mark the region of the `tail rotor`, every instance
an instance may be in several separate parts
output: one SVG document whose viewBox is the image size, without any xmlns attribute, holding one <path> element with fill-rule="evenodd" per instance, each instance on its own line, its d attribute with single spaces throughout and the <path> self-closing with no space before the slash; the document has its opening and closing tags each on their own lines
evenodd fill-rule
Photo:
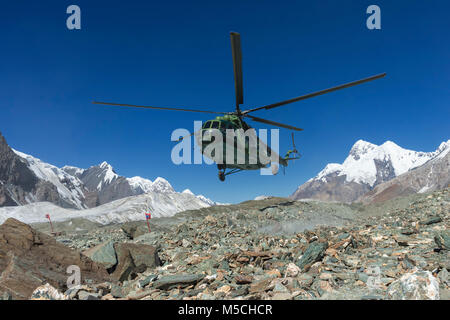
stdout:
<svg viewBox="0 0 450 320">
<path fill-rule="evenodd" d="M 293 131 L 291 134 L 292 140 L 293 149 L 292 150 L 293 157 L 293 161 L 295 161 L 295 159 L 299 159 L 301 156 L 297 149 L 295 145 L 294 135 Z"/>
</svg>

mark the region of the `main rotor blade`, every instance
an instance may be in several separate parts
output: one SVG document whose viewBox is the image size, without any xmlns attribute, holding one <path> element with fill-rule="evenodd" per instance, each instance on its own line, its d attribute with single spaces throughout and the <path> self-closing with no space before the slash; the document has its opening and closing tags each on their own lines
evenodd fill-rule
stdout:
<svg viewBox="0 0 450 320">
<path fill-rule="evenodd" d="M 276 122 L 269 120 L 264 119 L 250 115 L 246 114 L 245 116 L 250 118 L 254 121 L 255 121 L 259 122 L 276 126 L 281 127 L 288 129 L 299 131 L 303 131 L 303 129 L 288 125 Z"/>
<path fill-rule="evenodd" d="M 185 139 L 186 138 L 193 136 L 194 136 L 202 131 L 202 129 L 196 131 L 192 133 L 191 133 L 188 135 L 182 137 L 175 141 L 179 142 Z"/>
<path fill-rule="evenodd" d="M 233 62 L 234 74 L 235 86 L 236 104 L 236 108 L 239 113 L 239 105 L 243 103 L 243 85 L 242 62 L 242 55 L 240 38 L 240 34 L 235 32 L 231 32 L 230 35 L 231 39 L 231 43 Z"/>
<path fill-rule="evenodd" d="M 341 85 L 327 89 L 308 94 L 294 98 L 283 101 L 276 103 L 260 107 L 244 111 L 243 110 L 243 114 L 247 114 L 247 113 L 263 109 L 267 110 L 288 104 L 299 101 L 325 94 L 331 92 L 346 88 L 357 85 L 374 80 L 381 78 L 386 76 L 386 72 L 381 74 L 377 75 L 366 78 L 352 82 Z"/>
<path fill-rule="evenodd" d="M 94 101 L 93 104 L 97 104 L 115 106 L 135 107 L 138 108 L 156 109 L 163 110 L 179 111 L 194 112 L 204 113 L 217 114 L 228 114 L 225 112 L 219 112 L 203 110 L 186 109 L 182 108 L 176 108 L 162 107 L 144 106 L 138 105 L 124 104 L 114 103 L 104 102 L 100 102 Z"/>
</svg>

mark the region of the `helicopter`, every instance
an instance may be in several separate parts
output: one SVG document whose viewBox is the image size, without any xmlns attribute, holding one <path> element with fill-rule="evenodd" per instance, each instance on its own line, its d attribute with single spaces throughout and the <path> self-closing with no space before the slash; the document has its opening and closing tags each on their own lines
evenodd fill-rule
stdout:
<svg viewBox="0 0 450 320">
<path fill-rule="evenodd" d="M 256 170 L 270 167 L 273 175 L 278 172 L 278 164 L 287 167 L 289 161 L 299 159 L 300 155 L 295 146 L 294 137 L 292 132 L 293 149 L 289 150 L 284 157 L 280 156 L 254 134 L 254 129 L 243 120 L 247 118 L 253 121 L 295 131 L 303 131 L 303 129 L 293 126 L 254 116 L 252 112 L 263 110 L 269 110 L 289 104 L 371 81 L 385 77 L 386 73 L 379 74 L 333 87 L 267 105 L 241 111 L 240 105 L 244 103 L 242 56 L 240 34 L 236 32 L 230 32 L 235 88 L 235 110 L 230 112 L 223 112 L 206 110 L 138 105 L 94 101 L 93 103 L 102 105 L 177 111 L 216 114 L 216 118 L 205 121 L 200 130 L 179 139 L 179 141 L 194 134 L 197 143 L 201 148 L 203 154 L 217 163 L 219 181 L 225 181 L 225 176 L 245 170 Z M 211 145 L 218 142 L 214 138 L 218 132 L 224 137 L 230 132 L 235 133 L 235 137 L 232 141 L 222 138 L 223 153 L 217 152 L 206 152 L 207 150 L 211 151 Z M 261 149 L 269 156 L 273 161 L 262 160 Z M 227 154 L 233 153 L 230 157 L 223 156 Z M 247 132 L 253 133 L 248 136 Z M 245 159 L 239 162 L 238 159 Z M 255 154 L 254 150 L 259 150 Z"/>
</svg>

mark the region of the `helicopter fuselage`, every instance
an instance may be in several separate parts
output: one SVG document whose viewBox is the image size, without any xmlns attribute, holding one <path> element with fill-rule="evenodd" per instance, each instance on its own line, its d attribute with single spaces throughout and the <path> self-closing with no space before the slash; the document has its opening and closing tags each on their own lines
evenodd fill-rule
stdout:
<svg viewBox="0 0 450 320">
<path fill-rule="evenodd" d="M 228 115 L 219 116 L 214 119 L 206 121 L 202 126 L 202 128 L 196 136 L 196 142 L 201 148 L 204 155 L 217 163 L 219 168 L 223 169 L 227 168 L 231 169 L 252 170 L 256 170 L 270 166 L 271 162 L 268 157 L 287 167 L 287 161 L 277 154 L 257 137 L 256 131 L 238 116 L 233 114 Z M 216 136 L 222 138 L 222 150 L 215 150 L 211 152 L 211 144 L 215 143 Z M 216 151 L 222 151 L 222 155 L 216 154 Z M 264 155 L 259 153 L 264 151 Z M 228 155 L 231 152 L 233 156 Z"/>
</svg>

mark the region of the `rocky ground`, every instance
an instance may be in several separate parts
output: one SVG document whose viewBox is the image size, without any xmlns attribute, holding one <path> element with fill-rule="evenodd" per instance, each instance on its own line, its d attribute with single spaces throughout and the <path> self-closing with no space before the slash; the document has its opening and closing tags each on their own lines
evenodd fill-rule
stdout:
<svg viewBox="0 0 450 320">
<path fill-rule="evenodd" d="M 149 232 L 145 221 L 103 226 L 81 219 L 54 224 L 55 230 L 63 232 L 56 239 L 58 243 L 79 251 L 104 267 L 110 278 L 101 282 L 84 282 L 82 286 L 69 289 L 58 283 L 40 287 L 32 293 L 32 298 L 85 299 L 312 299 L 450 299 L 448 272 L 450 268 L 450 188 L 429 194 L 409 196 L 370 206 L 291 201 L 287 199 L 277 198 L 245 202 L 238 205 L 220 206 L 182 212 L 170 218 L 151 219 Z M 50 233 L 47 223 L 32 226 L 43 233 Z M 5 290 L 4 298 L 15 297 Z"/>
</svg>

